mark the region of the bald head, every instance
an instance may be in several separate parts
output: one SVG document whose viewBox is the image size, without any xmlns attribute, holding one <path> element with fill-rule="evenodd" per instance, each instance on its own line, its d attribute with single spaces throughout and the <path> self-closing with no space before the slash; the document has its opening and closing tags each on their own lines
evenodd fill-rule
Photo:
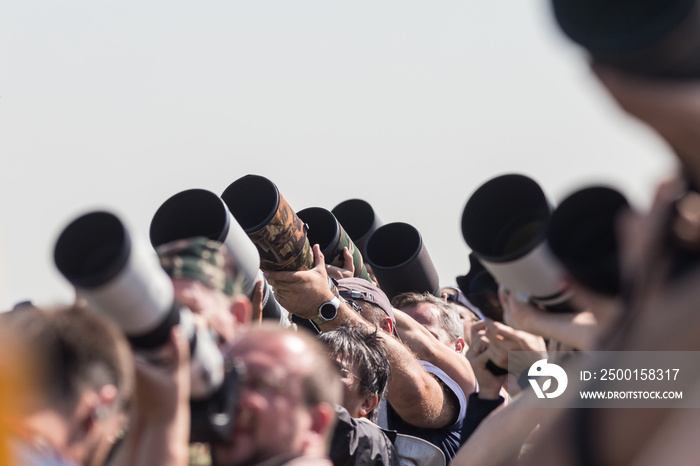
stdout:
<svg viewBox="0 0 700 466">
<path fill-rule="evenodd" d="M 322 458 L 327 456 L 329 444 L 335 422 L 335 406 L 342 402 L 342 388 L 338 366 L 331 361 L 323 344 L 305 331 L 295 331 L 272 324 L 264 324 L 250 330 L 238 338 L 227 352 L 240 372 L 240 393 L 230 445 L 217 445 L 213 452 L 216 463 L 221 466 L 234 466 L 256 464 L 284 455 L 308 456 Z"/>
<path fill-rule="evenodd" d="M 325 402 L 332 404 L 339 404 L 342 399 L 339 371 L 337 367 L 328 356 L 326 347 L 312 335 L 304 330 L 294 331 L 275 324 L 264 324 L 247 332 L 231 347 L 230 355 L 235 356 L 244 354 L 253 355 L 255 359 L 265 360 L 272 363 L 282 372 L 300 376 L 304 386 L 306 403 L 314 404 Z"/>
</svg>

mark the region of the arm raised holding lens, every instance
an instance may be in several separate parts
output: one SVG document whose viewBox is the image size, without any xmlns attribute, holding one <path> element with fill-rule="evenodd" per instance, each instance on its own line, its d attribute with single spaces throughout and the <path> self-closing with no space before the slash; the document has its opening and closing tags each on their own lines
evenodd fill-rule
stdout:
<svg viewBox="0 0 700 466">
<path fill-rule="evenodd" d="M 449 401 L 439 382 L 423 368 L 411 351 L 392 335 L 393 324 L 388 328 L 380 328 L 379 336 L 386 349 L 391 367 L 391 377 L 388 384 L 387 400 L 406 422 L 419 427 L 429 428 L 446 426 L 452 422 L 456 415 L 453 405 Z M 332 330 L 341 325 L 350 324 L 365 326 L 368 331 L 375 331 L 377 327 L 366 320 L 343 300 L 338 299 L 335 288 L 329 280 L 323 255 L 317 244 L 313 247 L 314 259 L 314 268 L 304 271 L 266 272 L 266 277 L 275 290 L 278 302 L 292 313 L 300 317 L 313 320 L 317 318 L 317 324 L 322 332 Z M 330 315 L 319 321 L 319 308 L 326 303 L 332 303 L 335 299 L 337 307 L 336 315 L 327 320 Z"/>
</svg>

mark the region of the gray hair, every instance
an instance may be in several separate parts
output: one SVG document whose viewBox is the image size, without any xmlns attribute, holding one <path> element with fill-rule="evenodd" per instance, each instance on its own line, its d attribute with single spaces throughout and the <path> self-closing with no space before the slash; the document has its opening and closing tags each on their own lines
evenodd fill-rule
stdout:
<svg viewBox="0 0 700 466">
<path fill-rule="evenodd" d="M 445 331 L 453 343 L 459 338 L 464 338 L 464 328 L 461 322 L 459 314 L 451 305 L 444 300 L 436 297 L 428 292 L 422 293 L 409 292 L 403 293 L 393 298 L 392 303 L 393 307 L 399 309 L 410 306 L 416 306 L 423 303 L 429 303 L 438 310 L 438 315 L 440 325 Z"/>
</svg>

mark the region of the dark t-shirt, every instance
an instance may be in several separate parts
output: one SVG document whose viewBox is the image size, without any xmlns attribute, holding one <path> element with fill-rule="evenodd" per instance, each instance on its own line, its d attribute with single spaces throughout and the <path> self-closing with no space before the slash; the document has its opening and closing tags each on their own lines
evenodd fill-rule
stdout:
<svg viewBox="0 0 700 466">
<path fill-rule="evenodd" d="M 419 361 L 427 371 L 432 374 L 447 388 L 447 392 L 451 392 L 454 398 L 458 403 L 458 415 L 455 422 L 451 425 L 441 428 L 422 428 L 414 426 L 406 422 L 395 412 L 390 403 L 386 404 L 387 425 L 389 429 L 395 430 L 400 433 L 415 436 L 426 440 L 435 445 L 442 450 L 448 464 L 455 455 L 462 443 L 462 428 L 466 413 L 467 401 L 465 394 L 458 384 L 443 371 L 431 363 L 424 361 Z"/>
<path fill-rule="evenodd" d="M 468 407 L 462 431 L 462 443 L 466 442 L 479 425 L 488 415 L 502 404 L 504 403 L 505 399 L 500 396 L 495 400 L 486 400 L 478 398 L 478 394 L 476 392 L 471 394 L 468 399 Z"/>
<path fill-rule="evenodd" d="M 399 459 L 393 444 L 383 431 L 376 424 L 364 419 L 353 419 L 344 408 L 337 406 L 336 410 L 338 418 L 331 444 L 330 458 L 335 466 L 399 466 Z"/>
</svg>

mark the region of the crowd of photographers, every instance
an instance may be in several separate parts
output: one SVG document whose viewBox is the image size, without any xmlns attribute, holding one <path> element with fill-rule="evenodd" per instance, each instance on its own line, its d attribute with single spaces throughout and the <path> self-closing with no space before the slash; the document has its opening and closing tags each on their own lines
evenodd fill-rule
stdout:
<svg viewBox="0 0 700 466">
<path fill-rule="evenodd" d="M 201 190 L 186 191 L 168 200 L 156 214 L 150 233 L 155 251 L 142 249 L 116 216 L 105 212 L 90 213 L 69 224 L 56 243 L 55 264 L 76 290 L 75 304 L 43 309 L 26 302 L 0 315 L 0 464 L 69 465 L 502 465 L 690 464 L 696 462 L 695 428 L 700 422 L 694 410 L 639 409 L 544 409 L 538 406 L 527 371 L 543 359 L 565 365 L 574 350 L 697 351 L 700 236 L 700 118 L 699 47 L 681 47 L 679 37 L 659 45 L 647 58 L 618 59 L 582 40 L 581 25 L 567 17 L 567 2 L 553 2 L 564 30 L 592 51 L 594 74 L 625 111 L 645 123 L 667 141 L 680 165 L 678 176 L 661 184 L 649 212 L 633 212 L 617 193 L 598 189 L 577 193 L 551 212 L 538 185 L 522 175 L 505 175 L 483 184 L 466 203 L 461 231 L 472 251 L 469 274 L 456 278 L 457 286 L 441 287 L 417 231 L 407 224 L 381 225 L 373 215 L 359 228 L 347 219 L 348 213 L 366 214 L 368 205 L 294 213 L 269 179 L 250 175 L 235 182 L 220 196 Z M 660 63 L 664 47 L 675 50 L 674 61 Z M 594 217 L 594 226 L 579 221 Z M 660 5 L 650 17 L 664 13 Z"/>
</svg>

